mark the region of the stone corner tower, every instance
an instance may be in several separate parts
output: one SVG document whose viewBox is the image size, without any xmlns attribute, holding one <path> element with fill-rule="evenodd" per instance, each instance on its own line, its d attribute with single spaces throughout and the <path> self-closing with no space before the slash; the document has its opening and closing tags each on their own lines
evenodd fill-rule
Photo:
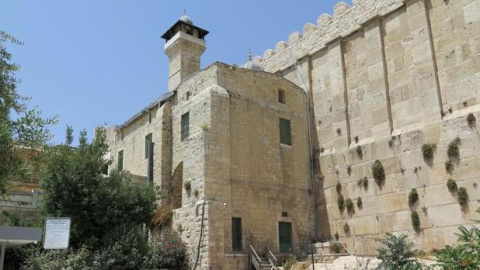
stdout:
<svg viewBox="0 0 480 270">
<path fill-rule="evenodd" d="M 186 77 L 199 70 L 200 68 L 201 57 L 206 48 L 204 37 L 210 32 L 194 25 L 191 19 L 187 15 L 183 15 L 173 26 L 162 35 L 162 38 L 166 40 L 165 48 L 165 53 L 169 58 L 169 69 L 168 90 L 173 91 Z"/>
</svg>

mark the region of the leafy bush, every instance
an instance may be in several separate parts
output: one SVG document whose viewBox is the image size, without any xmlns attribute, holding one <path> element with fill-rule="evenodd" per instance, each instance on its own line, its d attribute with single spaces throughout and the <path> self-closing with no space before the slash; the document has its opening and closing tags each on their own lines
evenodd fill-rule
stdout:
<svg viewBox="0 0 480 270">
<path fill-rule="evenodd" d="M 418 193 L 416 189 L 412 189 L 410 193 L 409 192 L 408 203 L 409 207 L 411 208 L 418 202 L 419 198 L 419 197 Z"/>
<path fill-rule="evenodd" d="M 342 194 L 339 194 L 337 200 L 338 209 L 339 209 L 341 213 L 343 213 L 345 209 L 345 202 L 344 198 Z"/>
<path fill-rule="evenodd" d="M 190 192 L 191 188 L 191 182 L 189 181 L 187 181 L 184 183 L 184 187 L 187 192 Z"/>
<path fill-rule="evenodd" d="M 350 232 L 350 227 L 348 223 L 345 223 L 343 227 L 343 230 L 345 234 L 349 234 Z"/>
<path fill-rule="evenodd" d="M 291 255 L 289 255 L 285 262 L 282 265 L 283 269 L 291 269 L 297 262 L 297 260 L 295 256 Z"/>
<path fill-rule="evenodd" d="M 456 137 L 458 138 L 455 139 L 448 145 L 447 154 L 450 159 L 458 159 L 460 154 L 459 147 L 460 142 L 460 138 Z"/>
<path fill-rule="evenodd" d="M 451 174 L 454 168 L 454 165 L 451 160 L 449 160 L 445 162 L 445 169 L 447 173 Z"/>
<path fill-rule="evenodd" d="M 412 210 L 411 213 L 411 222 L 412 226 L 417 233 L 420 232 L 421 228 L 420 218 L 418 212 L 414 210 Z"/>
<path fill-rule="evenodd" d="M 342 186 L 340 182 L 337 182 L 336 186 L 336 190 L 337 194 L 341 194 L 341 192 Z"/>
<path fill-rule="evenodd" d="M 199 195 L 199 190 L 197 189 L 195 189 L 193 193 L 195 197 L 198 197 Z"/>
<path fill-rule="evenodd" d="M 386 178 L 386 177 L 383 165 L 382 164 L 379 160 L 376 160 L 373 165 L 372 168 L 372 170 L 373 176 L 377 184 L 377 185 L 381 186 L 385 180 Z"/>
<path fill-rule="evenodd" d="M 476 119 L 474 115 L 472 114 L 474 113 L 469 113 L 466 119 L 469 127 L 471 128 L 475 127 L 476 123 Z"/>
<path fill-rule="evenodd" d="M 172 207 L 167 205 L 159 205 L 155 211 L 152 220 L 152 225 L 156 226 L 160 228 L 171 225 L 171 223 L 173 216 Z"/>
<path fill-rule="evenodd" d="M 454 180 L 450 178 L 447 182 L 447 186 L 449 191 L 453 193 L 458 191 L 458 187 L 455 181 L 456 180 Z"/>
<path fill-rule="evenodd" d="M 468 205 L 469 197 L 466 188 L 462 187 L 458 189 L 458 194 L 457 192 L 458 200 L 459 204 L 463 207 L 466 207 Z"/>
<path fill-rule="evenodd" d="M 78 249 L 71 248 L 63 251 L 41 251 L 38 249 L 36 253 L 32 255 L 24 266 L 25 268 L 30 269 L 48 270 L 53 269 L 82 269 L 92 270 L 115 269 L 161 269 L 165 268 L 170 269 L 188 269 L 188 258 L 185 244 L 181 242 L 180 238 L 170 229 L 166 229 L 158 236 L 152 237 L 152 244 L 148 244 L 147 230 L 143 227 L 136 227 L 115 235 L 115 241 L 108 245 L 99 249 L 92 247 L 83 246 Z"/>
<path fill-rule="evenodd" d="M 433 159 L 434 154 L 436 147 L 436 145 L 434 144 L 424 144 L 422 147 L 422 152 L 424 160 L 429 161 Z"/>
<path fill-rule="evenodd" d="M 346 207 L 347 211 L 349 214 L 353 214 L 355 212 L 354 210 L 354 206 L 353 201 L 349 198 L 348 198 L 345 203 L 346 203 Z"/>
<path fill-rule="evenodd" d="M 440 267 L 445 270 L 476 269 L 480 269 L 480 229 L 474 226 L 469 230 L 465 226 L 460 226 L 459 229 L 460 232 L 456 234 L 458 239 L 459 245 L 456 247 L 446 246 L 445 249 L 437 253 L 436 257 Z M 480 223 L 480 220 L 475 220 L 476 223 Z M 480 208 L 475 212 L 480 213 Z"/>
<path fill-rule="evenodd" d="M 356 149 L 356 151 L 357 155 L 361 158 L 359 159 L 363 159 L 363 151 L 361 146 L 357 146 Z"/>
<path fill-rule="evenodd" d="M 418 252 L 412 247 L 414 247 L 413 243 L 405 241 L 407 237 L 404 233 L 398 237 L 388 232 L 382 242 L 384 246 L 378 249 L 378 259 L 382 259 L 382 262 L 379 269 L 391 270 L 408 269 L 421 269 L 420 264 L 413 258 Z"/>
<path fill-rule="evenodd" d="M 357 199 L 357 206 L 360 210 L 363 206 L 363 203 L 361 198 L 359 196 Z"/>
</svg>

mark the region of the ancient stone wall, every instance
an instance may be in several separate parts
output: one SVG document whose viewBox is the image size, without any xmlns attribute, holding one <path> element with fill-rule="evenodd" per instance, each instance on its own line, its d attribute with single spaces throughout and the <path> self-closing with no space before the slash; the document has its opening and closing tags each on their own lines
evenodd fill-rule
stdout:
<svg viewBox="0 0 480 270">
<path fill-rule="evenodd" d="M 456 242 L 454 233 L 458 225 L 471 223 L 480 198 L 477 187 L 480 177 L 477 154 L 480 140 L 475 124 L 480 110 L 478 103 L 480 84 L 480 0 L 455 1 L 451 0 L 357 0 L 352 7 L 342 2 L 336 5 L 333 15 L 321 15 L 316 25 L 307 23 L 302 34 L 295 32 L 289 36 L 288 43 L 279 42 L 274 50 L 267 50 L 262 58 L 254 58 L 269 71 L 278 73 L 309 91 L 314 105 L 314 119 L 321 170 L 316 172 L 320 182 L 319 198 L 327 202 L 319 205 L 318 211 L 327 211 L 328 218 L 320 221 L 318 231 L 332 233 L 337 232 L 358 252 L 375 252 L 366 237 L 380 237 L 387 232 L 404 232 L 410 234 L 419 247 L 426 251 Z M 469 193 L 469 209 L 460 207 L 456 193 L 449 193 L 446 183 L 451 177 Z M 460 158 L 453 160 L 453 171 L 447 173 L 445 163 L 452 159 L 447 156 L 447 147 L 456 137 L 460 138 Z M 385 184 L 378 186 L 373 178 L 372 166 L 377 159 L 382 163 L 386 174 Z M 337 203 L 339 194 L 354 201 L 354 213 L 340 212 Z M 437 149 L 432 160 L 423 160 L 422 146 L 426 144 L 435 144 Z M 412 228 L 411 215 L 413 210 L 419 214 L 422 230 L 416 234 Z M 409 193 L 415 188 L 421 197 L 411 209 L 408 204 Z M 363 203 L 362 208 L 355 205 L 359 197 Z M 344 223 L 349 223 L 350 231 L 344 232 Z M 338 182 L 342 190 L 337 192 Z M 367 180 L 368 188 L 362 186 Z"/>
</svg>

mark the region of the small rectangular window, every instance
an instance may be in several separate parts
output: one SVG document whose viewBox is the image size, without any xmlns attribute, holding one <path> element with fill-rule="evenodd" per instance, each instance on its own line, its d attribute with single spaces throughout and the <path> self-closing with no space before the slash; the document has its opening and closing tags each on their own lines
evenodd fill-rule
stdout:
<svg viewBox="0 0 480 270">
<path fill-rule="evenodd" d="M 280 140 L 281 144 L 290 145 L 291 145 L 291 125 L 290 120 L 285 120 L 287 119 L 280 118 Z"/>
<path fill-rule="evenodd" d="M 189 111 L 181 116 L 181 141 L 182 141 L 189 137 Z"/>
<path fill-rule="evenodd" d="M 118 152 L 118 161 L 117 168 L 120 172 L 121 171 L 123 170 L 123 166 L 124 152 L 124 151 L 122 150 Z"/>
<path fill-rule="evenodd" d="M 243 247 L 242 242 L 242 231 L 241 218 L 232 218 L 232 251 L 242 251 Z"/>
<path fill-rule="evenodd" d="M 282 104 L 285 104 L 286 103 L 285 96 L 285 91 L 280 89 L 279 91 L 278 89 L 278 102 Z"/>
<path fill-rule="evenodd" d="M 149 158 L 148 157 L 149 147 L 150 143 L 152 143 L 152 133 L 151 133 L 147 135 L 146 134 L 145 141 L 145 159 Z"/>
</svg>

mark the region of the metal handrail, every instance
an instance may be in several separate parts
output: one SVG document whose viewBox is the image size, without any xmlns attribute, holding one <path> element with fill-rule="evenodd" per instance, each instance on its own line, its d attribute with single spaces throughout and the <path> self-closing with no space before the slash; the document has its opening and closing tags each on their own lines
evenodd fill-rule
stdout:
<svg viewBox="0 0 480 270">
<path fill-rule="evenodd" d="M 278 267 L 278 260 L 270 250 L 266 247 L 267 255 L 267 257 L 269 261 L 272 265 L 276 267 L 277 265 Z"/>
<path fill-rule="evenodd" d="M 251 256 L 252 262 L 257 270 L 259 270 L 261 265 L 261 260 L 257 253 L 253 247 L 254 246 L 250 245 Z"/>
</svg>

